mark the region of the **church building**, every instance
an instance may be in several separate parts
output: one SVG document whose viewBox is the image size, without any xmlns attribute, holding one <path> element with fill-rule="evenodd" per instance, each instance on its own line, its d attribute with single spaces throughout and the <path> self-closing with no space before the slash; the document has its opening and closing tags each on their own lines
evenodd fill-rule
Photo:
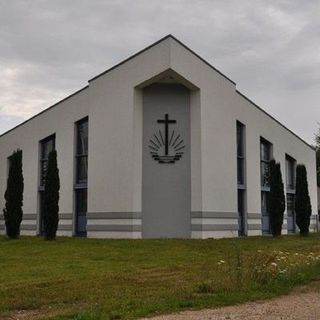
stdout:
<svg viewBox="0 0 320 320">
<path fill-rule="evenodd" d="M 286 195 L 286 209 L 283 227 L 283 234 L 296 232 L 294 207 L 295 185 L 295 166 L 300 163 L 306 165 L 312 208 L 310 232 L 316 229 L 317 198 L 315 150 L 308 144 L 237 90 L 234 82 L 174 37 L 169 35 L 88 81 L 88 85 L 0 136 L 0 233 L 6 233 L 2 212 L 7 181 L 9 156 L 17 149 L 21 149 L 24 180 L 23 220 L 21 226 L 21 235 L 42 235 L 42 202 L 45 177 L 49 152 L 54 148 L 57 152 L 61 188 L 58 235 L 69 236 L 86 236 L 92 238 L 217 238 L 270 234 L 269 216 L 266 203 L 270 189 L 268 180 L 269 162 L 273 157 L 280 162 Z"/>
</svg>

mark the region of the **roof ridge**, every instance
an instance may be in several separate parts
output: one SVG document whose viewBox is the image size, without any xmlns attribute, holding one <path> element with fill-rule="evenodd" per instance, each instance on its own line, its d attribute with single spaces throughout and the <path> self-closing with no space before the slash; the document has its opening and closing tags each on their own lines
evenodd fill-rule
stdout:
<svg viewBox="0 0 320 320">
<path fill-rule="evenodd" d="M 207 65 L 233 84 L 236 85 L 236 83 L 216 68 L 203 58 L 190 48 L 178 39 L 173 35 L 172 34 L 168 34 L 150 45 L 132 55 L 99 74 L 88 80 L 89 84 L 92 80 L 93 81 L 107 73 L 113 70 L 123 64 L 155 46 L 165 40 L 169 38 L 171 38 L 188 51 L 192 53 L 195 56 Z"/>
</svg>

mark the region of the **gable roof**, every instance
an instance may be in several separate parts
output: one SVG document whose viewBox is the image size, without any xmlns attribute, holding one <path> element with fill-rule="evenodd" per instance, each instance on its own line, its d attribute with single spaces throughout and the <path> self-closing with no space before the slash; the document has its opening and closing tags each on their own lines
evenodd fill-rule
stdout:
<svg viewBox="0 0 320 320">
<path fill-rule="evenodd" d="M 171 34 L 169 34 L 164 37 L 150 45 L 124 60 L 108 69 L 92 78 L 88 81 L 89 83 L 111 71 L 116 68 L 139 55 L 144 52 L 157 45 L 163 41 L 169 38 L 173 39 L 174 40 L 187 50 L 211 68 L 233 84 L 236 85 L 236 83 L 224 74 L 219 70 L 213 66 L 208 62 L 183 43 Z"/>
<path fill-rule="evenodd" d="M 139 55 L 169 38 L 173 39 L 175 41 L 184 48 L 195 56 L 212 69 L 223 77 L 228 81 L 234 85 L 236 85 L 236 83 L 204 59 L 183 43 L 171 34 L 169 34 L 164 37 L 150 45 L 124 60 L 101 73 L 90 79 L 88 81 L 89 84 L 93 81 L 113 70 L 131 60 Z M 37 117 L 56 106 L 65 101 L 89 87 L 87 84 L 86 86 L 64 98 L 56 103 L 45 109 L 14 127 L 5 132 L 0 135 L 0 138 L 5 135 L 28 122 Z M 284 128 L 300 140 L 309 147 L 315 151 L 315 147 L 308 143 L 279 121 L 272 116 L 267 112 L 239 91 L 236 88 L 236 93 L 240 95 L 255 107 L 275 121 Z"/>
</svg>

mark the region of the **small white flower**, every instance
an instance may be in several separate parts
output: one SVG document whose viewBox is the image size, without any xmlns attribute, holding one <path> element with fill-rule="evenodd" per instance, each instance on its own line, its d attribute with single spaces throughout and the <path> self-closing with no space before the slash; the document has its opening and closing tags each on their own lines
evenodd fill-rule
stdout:
<svg viewBox="0 0 320 320">
<path fill-rule="evenodd" d="M 273 262 L 270 264 L 275 267 L 277 266 L 277 263 Z"/>
</svg>

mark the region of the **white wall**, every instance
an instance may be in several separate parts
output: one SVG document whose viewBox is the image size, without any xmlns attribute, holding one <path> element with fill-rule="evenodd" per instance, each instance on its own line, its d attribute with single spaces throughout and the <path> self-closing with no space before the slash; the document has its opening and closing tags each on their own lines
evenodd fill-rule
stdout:
<svg viewBox="0 0 320 320">
<path fill-rule="evenodd" d="M 19 148 L 23 151 L 24 198 L 23 210 L 25 215 L 37 213 L 38 209 L 39 154 L 39 141 L 54 133 L 56 134 L 56 147 L 58 155 L 58 164 L 60 172 L 60 181 L 61 185 L 60 194 L 60 200 L 59 204 L 61 213 L 73 213 L 73 190 L 74 134 L 74 123 L 88 114 L 89 104 L 87 100 L 87 89 L 84 90 L 75 95 L 27 122 L 23 125 L 4 135 L 0 139 L 0 208 L 3 208 L 5 204 L 3 196 L 6 188 L 7 170 L 7 157 L 11 155 L 13 151 Z M 36 230 L 29 230 L 21 233 L 23 234 L 36 233 Z"/>
<path fill-rule="evenodd" d="M 89 87 L 57 105 L 12 131 L 0 137 L 0 208 L 4 207 L 3 195 L 6 187 L 7 165 L 7 158 L 16 148 L 23 149 L 23 166 L 25 181 L 24 212 L 32 214 L 37 213 L 38 168 L 38 155 L 39 141 L 56 132 L 56 145 L 60 170 L 61 186 L 60 212 L 65 213 L 73 213 L 74 127 L 74 122 L 89 115 L 88 211 L 92 213 L 117 212 L 141 212 L 142 106 L 141 89 L 145 83 L 170 69 L 178 80 L 191 88 L 191 144 L 192 212 L 237 213 L 236 148 L 236 120 L 240 121 L 246 126 L 247 196 L 247 209 L 249 214 L 261 214 L 260 187 L 260 135 L 272 143 L 274 157 L 281 163 L 282 173 L 285 180 L 285 153 L 307 166 L 310 193 L 313 213 L 317 213 L 317 196 L 315 162 L 315 154 L 313 150 L 290 132 L 243 97 L 236 90 L 235 84 L 213 69 L 170 37 L 99 77 L 89 82 Z M 232 231 L 196 231 L 196 237 L 231 236 Z M 103 237 L 116 235 L 112 232 L 92 231 L 87 235 Z M 122 232 L 123 237 L 140 237 L 140 232 Z M 255 216 L 252 222 L 259 223 L 259 216 Z M 252 231 L 254 235 L 260 232 Z M 118 238 L 122 233 L 116 233 Z"/>
</svg>

